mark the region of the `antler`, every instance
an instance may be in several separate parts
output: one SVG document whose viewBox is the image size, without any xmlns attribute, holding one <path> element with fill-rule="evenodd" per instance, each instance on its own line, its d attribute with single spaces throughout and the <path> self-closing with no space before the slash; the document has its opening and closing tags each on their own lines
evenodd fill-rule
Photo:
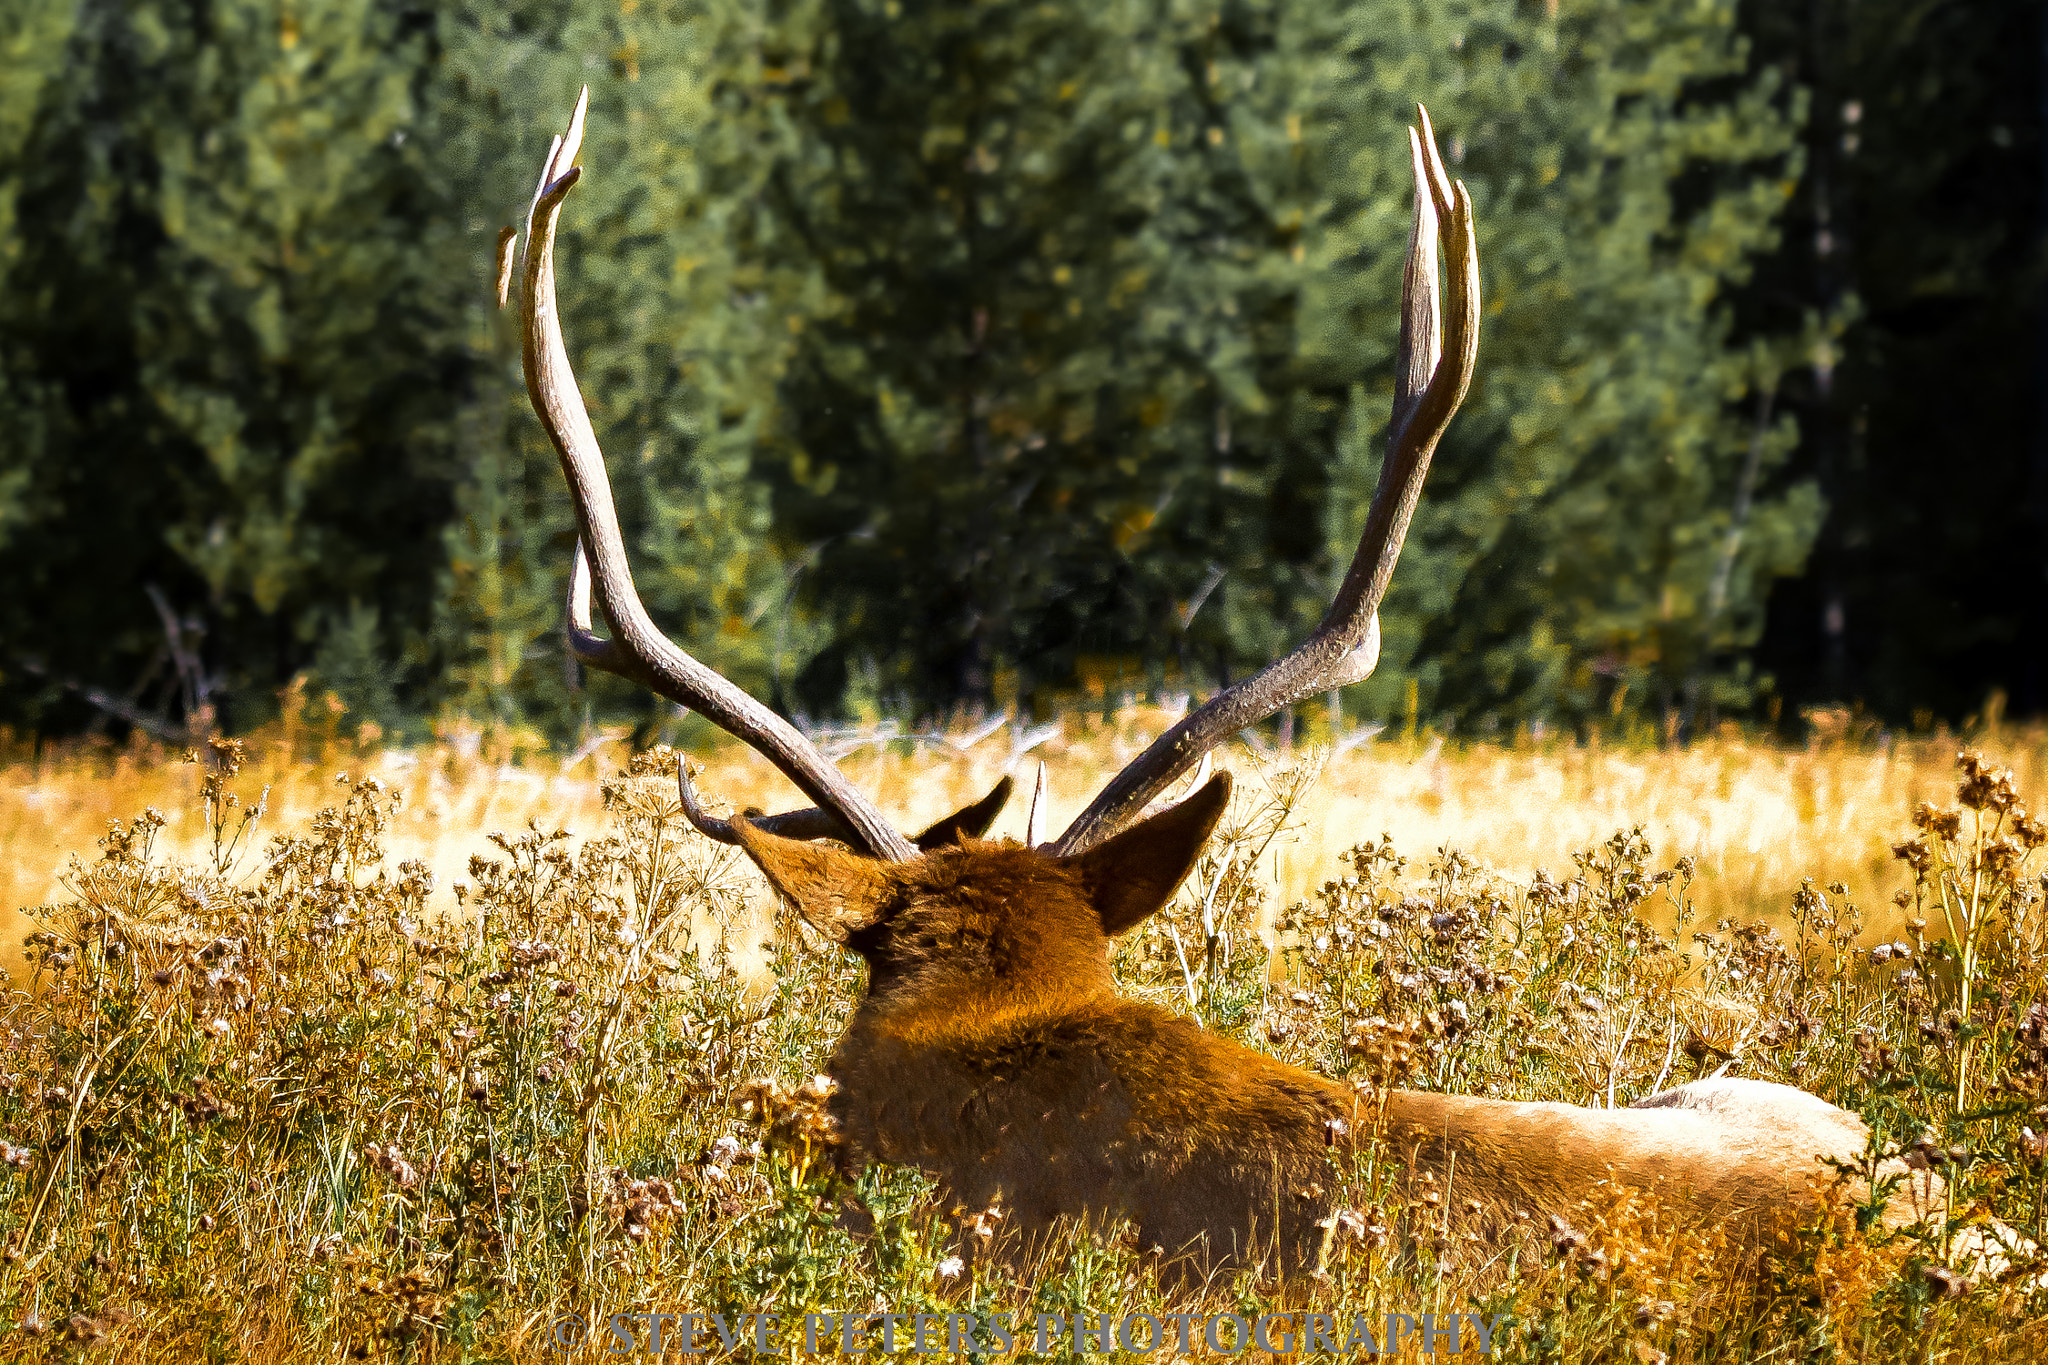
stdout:
<svg viewBox="0 0 2048 1365">
<path fill-rule="evenodd" d="M 998 817 L 1014 787 L 1014 779 L 1006 775 L 980 800 L 945 817 L 910 840 L 921 853 L 982 836 Z M 742 813 L 753 829 L 797 840 L 832 839 L 851 844 L 857 842 L 843 820 L 831 813 L 813 807 L 780 814 L 766 814 L 752 808 Z M 704 837 L 736 847 L 742 843 L 730 821 L 712 816 L 699 804 L 685 764 L 678 760 L 678 789 L 681 808 L 687 821 Z"/>
<path fill-rule="evenodd" d="M 552 250 L 562 203 L 581 175 L 577 166 L 588 101 L 587 87 L 579 98 L 567 132 L 553 141 L 529 215 L 524 272 L 521 278 L 524 375 L 531 402 L 558 453 L 572 493 L 579 533 L 568 597 L 567 642 L 572 653 L 585 664 L 633 680 L 663 696 L 694 709 L 765 756 L 816 804 L 817 813 L 794 813 L 832 822 L 840 836 L 880 858 L 905 862 L 919 853 L 791 724 L 667 639 L 651 621 L 635 589 L 601 452 L 569 362 L 559 320 Z M 597 595 L 614 635 L 609 640 L 592 633 L 589 602 L 593 565 Z"/>
<path fill-rule="evenodd" d="M 1074 855 L 1106 840 L 1221 740 L 1308 696 L 1366 678 L 1377 664 L 1380 642 L 1378 614 L 1435 449 L 1467 391 L 1476 363 L 1480 312 L 1478 265 L 1470 197 L 1463 183 L 1450 181 L 1438 156 L 1427 112 L 1417 105 L 1419 129 L 1409 128 L 1416 198 L 1403 285 L 1403 310 L 1388 453 L 1356 554 L 1328 612 L 1312 634 L 1291 653 L 1222 692 L 1176 724 L 1114 778 L 1051 848 L 1058 855 Z M 1440 234 L 1449 257 L 1447 318 L 1440 318 L 1437 273 Z"/>
</svg>

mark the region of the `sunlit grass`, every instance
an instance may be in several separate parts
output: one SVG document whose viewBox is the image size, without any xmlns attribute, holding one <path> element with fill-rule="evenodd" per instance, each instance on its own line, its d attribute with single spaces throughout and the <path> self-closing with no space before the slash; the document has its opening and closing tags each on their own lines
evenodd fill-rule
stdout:
<svg viewBox="0 0 2048 1365">
<path fill-rule="evenodd" d="M 1384 833 L 1415 854 L 1449 846 L 1520 882 L 1618 829 L 1640 825 L 1659 852 L 1697 860 L 1696 900 L 1708 918 L 1782 913 L 1803 877 L 1844 883 L 1864 905 L 1881 905 L 1901 883 L 1890 850 L 1900 812 L 1947 789 L 1958 741 L 1948 736 L 1891 737 L 1835 725 L 1836 738 L 1799 748 L 1729 733 L 1681 748 L 1599 743 L 1465 744 L 1429 735 L 1364 743 L 1332 758 L 1293 828 L 1269 850 L 1258 871 L 1282 905 L 1308 894 L 1352 843 Z M 488 832 L 538 825 L 592 835 L 604 826 L 599 777 L 624 761 L 623 740 L 595 741 L 572 761 L 532 739 L 456 728 L 435 744 L 400 751 L 304 728 L 251 736 L 245 786 L 267 794 L 264 829 L 294 828 L 334 799 L 336 775 L 375 776 L 403 798 L 386 837 L 394 856 L 422 861 L 436 875 L 442 907 L 472 854 L 489 851 Z M 154 806 L 167 816 L 161 842 L 171 854 L 195 854 L 205 837 L 191 805 L 196 772 L 165 746 L 25 745 L 0 747 L 0 964 L 17 962 L 14 910 L 62 898 L 65 864 L 116 820 Z M 1012 768 L 1028 781 L 1033 760 L 1047 762 L 1055 830 L 1167 722 L 1161 712 L 1134 707 L 1107 725 L 1096 715 L 1075 715 L 1020 757 L 1013 727 L 992 731 L 964 751 L 930 743 L 867 744 L 840 760 L 851 778 L 910 829 L 974 799 Z M 764 760 L 729 742 L 692 752 L 709 764 L 703 787 L 737 807 L 787 808 L 796 794 Z M 2014 767 L 2024 788 L 2048 788 L 2048 731 L 2010 727 L 1975 739 Z M 1021 838 L 1026 804 L 1018 798 L 993 833 Z M 1222 761 L 1248 775 L 1268 759 L 1234 749 Z"/>
<path fill-rule="evenodd" d="M 1903 1239 L 1859 1232 L 1852 1207 L 1820 1219 L 1756 1281 L 1737 1280 L 1732 1248 L 1620 1193 L 1498 1241 L 1467 1237 L 1453 1206 L 1373 1158 L 1332 1174 L 1345 1191 L 1319 1278 L 1283 1286 L 1252 1274 L 1193 1293 L 1161 1290 L 1141 1247 L 1070 1237 L 1028 1276 L 953 1255 L 984 1226 L 978 1211 L 938 1208 L 914 1173 L 878 1167 L 843 1185 L 815 1083 L 859 987 L 848 960 L 793 927 L 748 920 L 749 874 L 737 857 L 683 832 L 665 750 L 640 756 L 590 804 L 559 771 L 529 792 L 589 837 L 523 828 L 510 777 L 478 791 L 457 745 L 415 758 L 400 802 L 373 755 L 323 754 L 318 774 L 284 771 L 260 827 L 285 839 L 236 841 L 265 774 L 116 760 L 111 780 L 164 803 L 81 853 L 66 902 L 33 921 L 34 984 L 0 1016 L 0 1350 L 16 1359 L 559 1359 L 549 1328 L 561 1312 L 778 1312 L 774 1354 L 795 1356 L 804 1312 L 1052 1313 L 1479 1312 L 1507 1315 L 1493 1358 L 1534 1361 L 2013 1361 L 2046 1351 L 2040 1291 L 1963 1253 L 1992 1217 L 2036 1239 L 2048 1228 L 2048 1037 L 2038 827 L 2020 821 L 2011 784 L 1965 773 L 1961 805 L 1910 812 L 1906 792 L 1956 800 L 1956 767 L 1917 752 L 1781 754 L 1737 743 L 1685 753 L 1430 751 L 1428 741 L 1340 760 L 1334 774 L 1405 814 L 1433 799 L 1512 848 L 1690 783 L 1733 811 L 1746 783 L 1871 802 L 1869 838 L 1913 843 L 1884 883 L 1914 889 L 1902 908 L 1823 881 L 1793 882 L 1778 926 L 1718 922 L 1707 865 L 1623 831 L 1546 861 L 1550 876 L 1502 878 L 1467 856 L 1360 837 L 1335 857 L 1349 796 L 1298 759 L 1253 774 L 1177 902 L 1125 941 L 1115 964 L 1123 986 L 1299 1064 L 1366 1082 L 1603 1105 L 1716 1071 L 1794 1083 L 1859 1109 L 1881 1129 L 1871 1160 L 1915 1142 L 1950 1175 L 1950 1215 Z M 979 792 L 1005 755 L 945 762 L 865 755 L 852 766 L 888 807 L 924 818 Z M 412 855 L 467 837 L 463 811 L 506 827 L 446 881 Z M 1055 749 L 1056 772 L 1093 775 L 1138 738 L 1099 733 Z M 1259 871 L 1286 849 L 1283 877 L 1316 877 L 1308 896 L 1278 898 Z M 851 1192 L 877 1216 L 874 1236 L 856 1241 L 837 1214 Z M 752 763 L 722 754 L 703 785 L 733 795 Z M 1965 954 L 1942 938 L 1941 903 L 1973 925 Z M 1550 792 L 1558 818 L 1508 801 L 1522 784 Z M 1769 805 L 1743 822 L 1710 813 L 1701 827 L 1769 831 Z M 1785 836 L 1815 842 L 1838 823 L 1815 810 Z M 1880 953 L 1858 948 L 1880 920 L 1902 926 Z M 724 947 L 767 955 L 736 971 Z"/>
</svg>

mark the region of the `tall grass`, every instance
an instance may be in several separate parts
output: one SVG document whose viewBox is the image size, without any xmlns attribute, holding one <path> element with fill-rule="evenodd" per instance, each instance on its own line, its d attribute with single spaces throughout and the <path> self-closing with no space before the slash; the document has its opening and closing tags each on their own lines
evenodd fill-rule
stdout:
<svg viewBox="0 0 2048 1365">
<path fill-rule="evenodd" d="M 1946 790 L 1957 741 L 1946 734 L 1888 737 L 1837 718 L 1807 747 L 1790 748 L 1734 731 L 1684 748 L 1555 740 L 1498 744 L 1447 742 L 1428 733 L 1364 744 L 1334 757 L 1287 832 L 1256 869 L 1279 905 L 1307 896 L 1355 841 L 1384 833 L 1417 854 L 1449 846 L 1520 881 L 1616 830 L 1641 825 L 1655 847 L 1696 860 L 1695 899 L 1707 917 L 1783 914 L 1802 877 L 1845 883 L 1863 904 L 1882 905 L 1899 883 L 1889 849 L 1899 813 Z M 598 737 L 568 760 L 531 737 L 453 727 L 428 746 L 391 750 L 330 725 L 278 727 L 248 738 L 244 785 L 265 804 L 269 829 L 299 826 L 332 800 L 336 775 L 373 776 L 403 798 L 384 836 L 397 855 L 425 863 L 444 889 L 458 879 L 472 855 L 490 852 L 489 832 L 528 824 L 595 833 L 605 823 L 600 776 L 626 761 L 622 736 Z M 178 749 L 153 744 L 41 746 L 0 737 L 0 968 L 18 962 L 15 909 L 61 899 L 66 863 L 115 821 L 154 806 L 166 816 L 158 840 L 170 855 L 196 856 L 208 836 L 194 804 L 197 777 Z M 1015 730 L 961 731 L 961 747 L 907 742 L 863 744 L 840 760 L 851 777 L 911 828 L 972 800 L 1017 762 Z M 1161 711 L 1134 706 L 1103 722 L 1098 713 L 1072 715 L 1024 756 L 1048 763 L 1055 828 L 1169 721 Z M 709 765 L 706 788 L 738 805 L 778 809 L 795 803 L 794 792 L 761 758 L 723 743 L 691 754 Z M 1972 737 L 2001 755 L 2028 790 L 2048 790 L 2048 730 L 2007 727 Z M 994 832 L 1021 838 L 1025 809 L 1015 801 Z M 1267 760 L 1241 750 L 1224 760 L 1242 771 Z"/>
<path fill-rule="evenodd" d="M 750 881 L 732 855 L 685 833 L 674 804 L 672 753 L 641 754 L 597 788 L 605 822 L 583 840 L 501 805 L 505 825 L 450 879 L 402 846 L 410 800 L 363 756 L 324 754 L 318 786 L 226 745 L 172 777 L 128 755 L 119 781 L 188 798 L 113 826 L 32 926 L 28 983 L 0 1017 L 0 1339 L 15 1359 L 555 1359 L 560 1314 L 779 1313 L 772 1354 L 799 1355 L 804 1312 L 1124 1314 L 1139 1311 L 1507 1314 L 1494 1351 L 1503 1360 L 2015 1360 L 2048 1351 L 2037 1265 L 1999 1276 L 1965 1254 L 1996 1220 L 2038 1240 L 2048 1228 L 2048 1032 L 2038 827 L 2019 814 L 2020 778 L 1977 760 L 1917 812 L 1904 798 L 1941 769 L 1913 752 L 1778 753 L 1730 741 L 1717 754 L 1396 750 L 1335 763 L 1273 762 L 1249 783 L 1181 896 L 1119 950 L 1121 982 L 1258 1048 L 1360 1082 L 1614 1105 L 1715 1070 L 1796 1083 L 1871 1118 L 1874 1162 L 1905 1150 L 1949 1175 L 1946 1214 L 1912 1236 L 1885 1238 L 1864 1210 L 1840 1206 L 1779 1253 L 1754 1293 L 1731 1288 L 1729 1248 L 1620 1194 L 1495 1243 L 1471 1241 L 1454 1192 L 1406 1187 L 1372 1149 L 1350 1170 L 1318 1278 L 1283 1287 L 1252 1273 L 1192 1295 L 1160 1291 L 1145 1247 L 1076 1234 L 1026 1277 L 958 1251 L 1001 1229 L 988 1211 L 941 1208 L 914 1172 L 839 1173 L 818 1073 L 859 989 L 855 968 L 793 923 L 750 918 Z M 1559 803 L 1551 839 L 1643 792 L 1594 790 L 1630 770 L 1710 783 L 1716 758 L 1762 788 L 1765 773 L 1817 803 L 1783 838 L 1819 839 L 1825 801 L 1898 790 L 1858 838 L 1900 845 L 1882 900 L 1825 878 L 1789 884 L 1770 923 L 1710 901 L 1706 859 L 1676 858 L 1629 827 L 1550 862 L 1549 875 L 1504 877 L 1471 855 L 1338 828 L 1346 781 L 1457 772 L 1439 799 L 1476 811 L 1523 773 L 1593 797 L 1593 815 Z M 892 809 L 931 815 L 976 791 L 996 763 L 867 756 L 861 777 Z M 451 827 L 465 809 L 450 749 L 406 770 Z M 1059 760 L 1109 763 L 1134 735 L 1082 735 Z M 873 1212 L 874 1233 L 856 1240 L 839 1214 L 849 1198 Z M 704 786 L 744 798 L 732 758 Z M 1534 831 L 1541 814 L 1500 808 L 1499 823 Z M 318 790 L 327 804 L 303 817 L 282 812 Z M 1343 853 L 1305 874 L 1317 846 Z"/>
</svg>

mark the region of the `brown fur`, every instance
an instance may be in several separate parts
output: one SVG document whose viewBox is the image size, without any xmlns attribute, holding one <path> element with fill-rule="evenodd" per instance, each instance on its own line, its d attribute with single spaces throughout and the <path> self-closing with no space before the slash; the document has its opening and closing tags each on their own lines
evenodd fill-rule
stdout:
<svg viewBox="0 0 2048 1365">
<path fill-rule="evenodd" d="M 1252 1263 L 1277 1242 L 1285 1268 L 1313 1262 L 1333 1184 L 1329 1143 L 1371 1140 L 1433 1175 L 1447 1207 L 1477 1199 L 1496 1227 L 1516 1210 L 1566 1216 L 1612 1181 L 1651 1191 L 1754 1247 L 1791 1223 L 1833 1176 L 1820 1157 L 1859 1155 L 1865 1131 L 1856 1117 L 1795 1089 L 1749 1081 L 1703 1081 L 1616 1111 L 1393 1090 L 1362 1103 L 1352 1088 L 1246 1049 L 1153 1005 L 1120 998 L 1107 963 L 1109 940 L 1160 908 L 1186 874 L 1228 799 L 1222 774 L 1189 801 L 1069 860 L 1009 843 L 968 842 L 889 866 L 834 848 L 781 839 L 734 821 L 744 848 L 807 919 L 866 960 L 869 986 L 829 1064 L 839 1087 L 832 1103 L 853 1160 L 910 1164 L 937 1175 L 950 1202 L 971 1210 L 1000 1203 L 1008 1230 L 1030 1245 L 1060 1219 L 1132 1219 L 1143 1242 L 1212 1269 Z M 1916 1216 L 1911 1200 L 1899 1199 L 1894 1220 Z"/>
</svg>

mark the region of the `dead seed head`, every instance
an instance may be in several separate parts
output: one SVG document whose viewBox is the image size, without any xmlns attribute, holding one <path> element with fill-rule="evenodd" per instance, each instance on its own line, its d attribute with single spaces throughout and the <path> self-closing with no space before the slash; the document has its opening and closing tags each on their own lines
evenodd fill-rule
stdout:
<svg viewBox="0 0 2048 1365">
<path fill-rule="evenodd" d="M 2012 769 L 1993 765 L 1980 751 L 1966 750 L 1958 754 L 1957 766 L 1961 775 L 1958 785 L 1958 799 L 1964 807 L 1974 810 L 1988 810 L 2002 813 L 2014 810 L 2020 804 Z"/>
<path fill-rule="evenodd" d="M 1961 835 L 1961 813 L 1959 809 L 1938 807 L 1923 801 L 1915 807 L 1912 818 L 1913 824 L 1936 838 L 1954 840 Z"/>
<path fill-rule="evenodd" d="M 1921 1267 L 1922 1278 L 1939 1299 L 1957 1299 L 1966 1296 L 1974 1286 L 1972 1280 L 1956 1271 L 1940 1265 L 1931 1263 Z"/>
</svg>

